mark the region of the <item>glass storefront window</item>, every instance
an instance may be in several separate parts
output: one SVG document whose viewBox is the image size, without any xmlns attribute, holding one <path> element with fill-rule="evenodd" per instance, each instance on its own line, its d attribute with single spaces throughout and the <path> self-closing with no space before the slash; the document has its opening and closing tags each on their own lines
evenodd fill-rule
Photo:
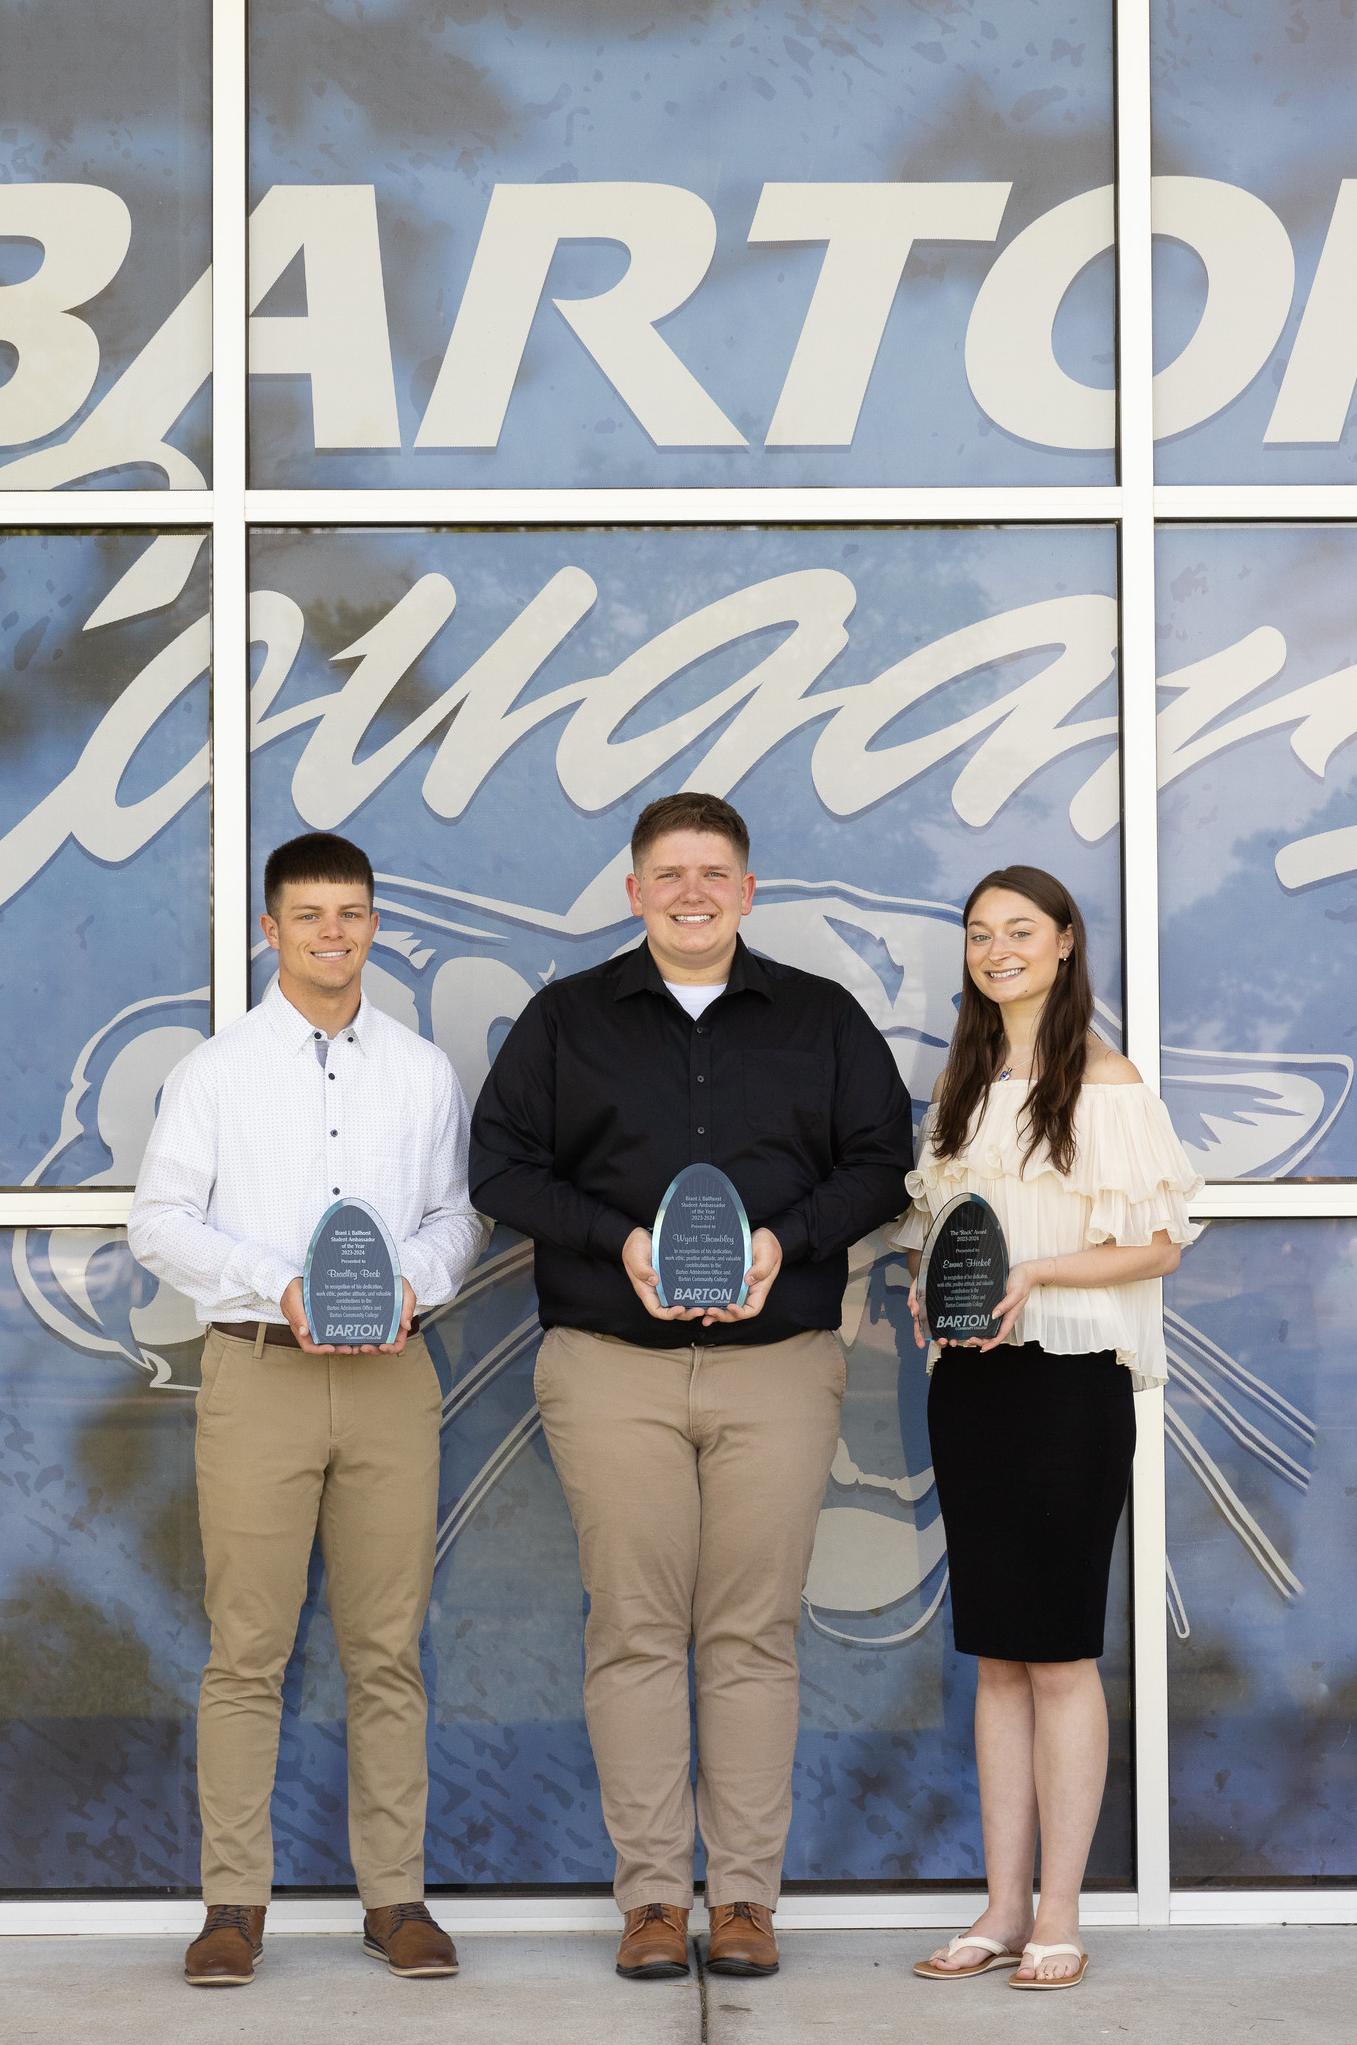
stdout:
<svg viewBox="0 0 1357 2045">
<path fill-rule="evenodd" d="M 0 1185 L 131 1187 L 166 1072 L 210 1027 L 208 750 L 210 630 L 208 611 L 209 547 L 205 533 L 69 532 L 0 535 L 0 968 L 10 1060 L 9 1083 L 0 1089 Z"/>
<path fill-rule="evenodd" d="M 1352 921 L 1357 915 L 1357 835 L 1350 824 L 1357 783 L 1357 711 L 1353 683 L 1357 636 L 1357 525 L 1163 526 L 1158 533 L 1160 946 L 1165 1095 L 1200 1171 L 1208 1179 L 1340 1178 L 1357 1175 L 1357 1108 L 1353 1099 Z"/>
<path fill-rule="evenodd" d="M 201 1343 L 192 1307 L 134 1264 L 121 1229 L 0 1230 L 0 1499 L 4 1501 L 5 1539 L 0 1554 L 0 1787 L 7 1818 L 0 1830 L 0 1888 L 24 1892 L 78 1890 L 183 1891 L 198 1880 L 197 1820 L 192 1763 L 197 1684 L 207 1645 L 193 1470 L 193 1394 L 198 1383 Z"/>
<path fill-rule="evenodd" d="M 796 0 L 679 11 L 658 0 L 454 8 L 423 0 L 409 8 L 328 7 L 323 38 L 291 0 L 254 0 L 250 10 L 252 271 L 251 479 L 256 487 L 682 486 L 1081 483 L 1114 481 L 1112 0 L 1025 0 L 1022 8 L 807 9 Z"/>
<path fill-rule="evenodd" d="M 0 490 L 203 488 L 210 484 L 211 252 L 211 0 L 44 0 L 37 6 L 9 5 L 0 16 L 0 164 Z"/>
<path fill-rule="evenodd" d="M 1351 149 L 1353 88 L 1357 72 L 1357 16 L 1347 4 L 1298 9 L 1256 0 L 1152 0 L 1151 22 L 1155 253 L 1154 279 L 1156 476 L 1161 483 L 1351 483 L 1357 475 L 1349 298 L 1357 206 Z"/>
<path fill-rule="evenodd" d="M 1357 1409 L 1353 1397 L 1351 1328 L 1357 1307 L 1357 1221 L 1213 1221 L 1165 1288 L 1171 1381 L 1168 1403 L 1168 1536 L 1171 1616 L 1169 1692 L 1173 1879 L 1181 1887 L 1241 1882 L 1352 1881 L 1357 1875 L 1357 1761 L 1351 1730 L 1357 1691 L 1357 1639 L 1352 1620 L 1351 1567 L 1357 1548 Z"/>
</svg>

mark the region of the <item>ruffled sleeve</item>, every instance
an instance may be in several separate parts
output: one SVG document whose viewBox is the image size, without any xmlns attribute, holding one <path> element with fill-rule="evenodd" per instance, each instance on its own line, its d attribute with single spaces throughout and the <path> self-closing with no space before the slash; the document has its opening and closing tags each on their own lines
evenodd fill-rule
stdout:
<svg viewBox="0 0 1357 2045">
<path fill-rule="evenodd" d="M 936 1115 L 936 1104 L 929 1104 L 920 1123 L 919 1167 L 906 1175 L 905 1186 L 911 1197 L 911 1205 L 902 1217 L 900 1228 L 892 1240 L 896 1249 L 921 1250 L 931 1225 L 933 1210 L 928 1197 L 928 1169 L 932 1155 L 931 1134 Z"/>
<path fill-rule="evenodd" d="M 1085 1237 L 1091 1247 L 1110 1241 L 1122 1246 L 1147 1246 L 1157 1232 L 1166 1232 L 1176 1245 L 1193 1243 L 1202 1230 L 1188 1219 L 1188 1203 L 1200 1193 L 1205 1181 L 1193 1170 L 1162 1101 L 1144 1084 L 1087 1087 L 1081 1097 L 1080 1155 L 1075 1171 L 1081 1190 L 1091 1197 Z"/>
</svg>

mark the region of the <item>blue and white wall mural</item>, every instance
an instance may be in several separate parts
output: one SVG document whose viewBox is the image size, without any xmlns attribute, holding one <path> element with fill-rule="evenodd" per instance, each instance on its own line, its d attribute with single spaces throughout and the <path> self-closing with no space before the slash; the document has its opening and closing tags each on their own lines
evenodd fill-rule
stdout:
<svg viewBox="0 0 1357 2045">
<path fill-rule="evenodd" d="M 256 486 L 901 484 L 1113 482 L 1113 0 L 948 0 L 946 7 L 803 7 L 798 0 L 598 0 L 449 7 L 444 0 L 328 0 L 319 37 L 313 13 L 281 0 L 250 4 L 251 477 Z M 197 486 L 207 479 L 209 323 L 206 0 L 51 0 L 0 29 L 10 101 L 0 182 L 0 339 L 19 359 L 0 395 L 0 488 Z M 1346 293 L 1357 229 L 1357 187 L 1346 152 L 1357 24 L 1346 5 L 1294 11 L 1260 0 L 1154 0 L 1157 465 L 1162 481 L 1346 481 L 1357 455 Z"/>
<path fill-rule="evenodd" d="M 251 0 L 250 31 L 250 481 L 311 488 L 1093 484 L 1114 482 L 1112 0 L 804 9 L 796 0 L 328 0 L 323 12 Z M 845 981 L 885 1032 L 920 1107 L 945 1055 L 960 967 L 959 903 L 981 871 L 1019 857 L 1059 871 L 1089 914 L 1103 1032 L 1120 1042 L 1123 1014 L 1116 535 L 1112 525 L 847 526 L 827 493 L 822 524 L 256 529 L 251 536 L 250 868 L 296 829 L 340 828 L 372 852 L 383 922 L 368 981 L 384 1008 L 445 1046 L 471 1093 L 533 990 L 634 940 L 621 885 L 631 818 L 652 795 L 684 784 L 729 794 L 754 830 L 754 945 Z M 7 1063 L 0 1099 L 0 1187 L 129 1188 L 167 1071 L 210 1028 L 209 537 L 178 526 L 172 494 L 163 531 L 0 532 L 0 969 Z M 1165 525 L 1158 542 L 1162 1074 L 1164 1095 L 1198 1171 L 1213 1181 L 1351 1180 L 1357 1170 L 1352 942 L 1357 913 L 1357 525 Z M 0 1888 L 175 1892 L 197 1883 L 192 1719 L 205 1642 L 191 1457 L 200 1338 L 189 1305 L 132 1263 L 120 1228 L 29 1222 L 0 1233 Z M 1165 1293 L 1174 1881 L 1356 1879 L 1357 1779 L 1348 1752 L 1357 1660 L 1346 1609 L 1357 1473 L 1350 1363 L 1356 1236 L 1351 1221 L 1213 1221 Z M 209 9 L 205 0 L 51 0 L 0 19 L 0 489 L 191 488 L 210 482 Z M 1352 475 L 1353 9 L 1154 0 L 1156 430 L 1160 481 L 1342 481 Z M 424 1656 L 432 1703 L 429 1877 L 451 1886 L 603 1884 L 611 1872 L 580 1709 L 582 1611 L 572 1534 L 531 1401 L 537 1329 L 527 1247 L 500 1231 L 463 1296 L 431 1324 L 445 1394 L 439 1560 Z M 948 1647 L 947 1572 L 900 1260 L 882 1234 L 857 1246 L 844 1317 L 851 1385 L 804 1604 L 803 1714 L 790 1880 L 969 1881 L 981 1863 L 968 1725 L 973 1667 Z M 342 1686 L 318 1570 L 290 1670 L 275 1821 L 283 1886 L 344 1885 Z M 1114 1763 L 1091 1878 L 1132 1883 L 1129 1558 L 1122 1540 L 1108 1615 Z M 260 992 L 269 972 L 255 925 L 238 933 Z"/>
<path fill-rule="evenodd" d="M 373 854 L 383 923 L 369 978 L 384 1006 L 444 1044 L 473 1091 L 508 1023 L 536 986 L 634 940 L 620 888 L 631 816 L 658 789 L 683 783 L 723 788 L 750 817 L 762 892 L 749 930 L 755 945 L 845 979 L 887 1033 L 916 1099 L 925 1100 L 950 1030 L 958 966 L 958 903 L 980 870 L 1024 854 L 1067 875 L 1091 915 L 1103 1029 L 1119 1034 L 1120 1002 L 1114 559 L 1107 528 L 259 533 L 253 545 L 253 867 L 271 843 L 306 825 L 346 829 Z M 6 1733 L 8 1794 L 50 1806 L 85 1766 L 90 1823 L 78 1836 L 31 1820 L 8 1829 L 14 1883 L 129 1886 L 147 1878 L 137 1769 L 173 1776 L 175 1818 L 157 1817 L 164 1863 L 193 1881 L 189 1713 L 202 1646 L 188 1445 L 197 1345 L 190 1310 L 132 1266 L 117 1230 L 15 1231 L 3 1297 L 7 1430 L 0 1467 L 23 1537 L 8 1556 L 10 1612 L 69 1621 L 33 1623 Z M 156 898 L 203 909 L 204 783 L 201 679 L 187 541 L 119 537 L 112 590 L 75 576 L 80 601 L 63 606 L 51 548 L 88 567 L 91 541 L 5 541 L 0 566 L 46 545 L 47 579 L 29 573 L 23 630 L 51 618 L 50 658 L 82 652 L 92 617 L 125 634 L 128 667 L 64 741 L 5 712 L 11 744 L 3 871 L 17 880 L 0 926 L 7 983 L 88 898 L 93 1003 L 66 1042 L 40 986 L 26 1000 L 32 1122 L 10 1132 L 15 1180 L 56 1185 L 128 1183 L 164 1071 L 207 1026 L 203 933 L 169 964 Z M 607 1868 L 578 1708 L 580 1603 L 567 1518 L 538 1432 L 529 1383 L 537 1336 L 526 1248 L 500 1235 L 464 1296 L 434 1322 L 446 1392 L 439 1576 L 427 1647 L 434 1716 L 433 1873 L 449 1882 L 601 1881 Z M 904 1334 L 904 1266 L 882 1240 L 859 1246 L 846 1314 L 852 1388 L 806 1597 L 806 1714 L 789 1874 L 803 1879 L 953 1879 L 979 1864 L 966 1751 L 967 1673 L 945 1644 L 946 1567 L 923 1434 L 923 1377 Z M 1165 1046 L 1166 1094 L 1198 1166 L 1217 1177 L 1278 1171 L 1336 1126 L 1334 1092 L 1293 1086 L 1299 1054 L 1224 1035 L 1221 1047 Z M 318 1593 L 294 1658 L 279 1812 L 284 1882 L 343 1881 L 338 1674 Z M 1286 1604 L 1303 1580 L 1289 1501 L 1306 1456 L 1264 1456 L 1235 1503 L 1189 1419 L 1171 1434 L 1175 1501 L 1196 1501 L 1216 1539 L 1268 1557 L 1259 1593 Z M 1175 1407 L 1211 1396 L 1211 1417 L 1238 1447 L 1273 1374 L 1241 1359 L 1191 1293 L 1174 1322 Z M 1117 1770 L 1098 1852 L 1102 1879 L 1130 1879 L 1125 1563 L 1119 1567 L 1108 1671 L 1119 1711 Z M 1249 802 L 1306 774 L 1278 717 L 1246 749 L 1229 744 L 1217 711 L 1192 773 L 1241 774 Z M 87 1662 L 98 1727 L 74 1725 L 61 1679 Z M 72 1743 L 64 1777 L 34 1765 L 43 1740 Z M 1248 1089 L 1248 1113 L 1220 1112 L 1222 1077 Z M 111 858 L 106 803 L 117 798 L 124 836 Z M 1345 693 L 1310 676 L 1312 709 Z M 1164 718 L 1179 716 L 1184 692 L 1168 675 Z M 1177 1574 L 1173 1614 L 1201 1606 Z M 1276 1390 L 1313 1427 L 1305 1396 Z M 1285 901 L 1274 868 L 1254 878 Z"/>
</svg>

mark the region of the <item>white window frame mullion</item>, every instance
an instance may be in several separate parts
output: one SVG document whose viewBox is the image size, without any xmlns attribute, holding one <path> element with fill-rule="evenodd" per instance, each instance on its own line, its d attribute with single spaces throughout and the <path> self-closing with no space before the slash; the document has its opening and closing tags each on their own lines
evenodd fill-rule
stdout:
<svg viewBox="0 0 1357 2045">
<path fill-rule="evenodd" d="M 211 522 L 214 496 L 212 490 L 131 490 L 53 491 L 0 491 L 0 526 L 59 530 L 73 528 L 97 530 L 110 527 L 185 528 L 201 529 Z"/>
<path fill-rule="evenodd" d="M 345 525 L 464 526 L 610 524 L 658 525 L 744 523 L 756 525 L 1089 523 L 1115 520 L 1121 513 L 1121 491 L 1109 484 L 1084 487 L 833 488 L 455 489 L 344 489 L 252 490 L 246 494 L 245 515 L 250 524 L 274 526 Z"/>
<path fill-rule="evenodd" d="M 1157 773 L 1151 266 L 1150 57 L 1149 9 L 1139 0 L 1120 0 L 1116 14 L 1117 345 L 1121 518 L 1120 551 L 1122 853 L 1126 1050 L 1148 1084 L 1158 1090 L 1160 1034 L 1157 848 Z M 1137 1398 L 1137 1440 L 1132 1489 L 1133 1616 L 1133 1710 L 1137 1892 L 1142 1925 L 1167 1925 L 1170 1913 L 1167 1634 L 1165 1611 L 1166 1535 L 1163 1392 L 1156 1389 Z"/>
<path fill-rule="evenodd" d="M 212 1029 L 243 1016 L 248 1006 L 249 850 L 248 846 L 249 650 L 245 505 L 247 373 L 246 357 L 248 197 L 247 0 L 212 0 L 212 471 L 211 516 L 212 552 L 211 833 Z"/>
<path fill-rule="evenodd" d="M 1357 520 L 1357 484 L 1307 485 L 1285 484 L 1255 485 L 1210 484 L 1202 485 L 1158 485 L 1153 492 L 1156 516 L 1162 520 L 1240 521 Z"/>
</svg>

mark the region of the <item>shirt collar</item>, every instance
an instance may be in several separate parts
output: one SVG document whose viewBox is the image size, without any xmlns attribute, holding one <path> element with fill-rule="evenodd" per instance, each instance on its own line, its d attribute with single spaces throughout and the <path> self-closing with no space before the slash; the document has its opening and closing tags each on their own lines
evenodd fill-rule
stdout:
<svg viewBox="0 0 1357 2045">
<path fill-rule="evenodd" d="M 645 939 L 622 956 L 617 964 L 613 996 L 618 1001 L 646 989 L 668 999 L 668 989 Z M 737 935 L 734 955 L 724 993 L 729 994 L 745 991 L 754 992 L 769 1000 L 773 998 L 770 979 L 763 962 Z"/>
<path fill-rule="evenodd" d="M 313 1051 L 317 1035 L 316 1026 L 295 1007 L 282 992 L 279 978 L 275 974 L 261 1004 L 262 1013 L 289 1049 L 295 1052 L 304 1048 Z M 339 1033 L 343 1038 L 352 1040 L 361 1050 L 371 1032 L 372 1005 L 364 991 L 356 1015 Z"/>
</svg>

